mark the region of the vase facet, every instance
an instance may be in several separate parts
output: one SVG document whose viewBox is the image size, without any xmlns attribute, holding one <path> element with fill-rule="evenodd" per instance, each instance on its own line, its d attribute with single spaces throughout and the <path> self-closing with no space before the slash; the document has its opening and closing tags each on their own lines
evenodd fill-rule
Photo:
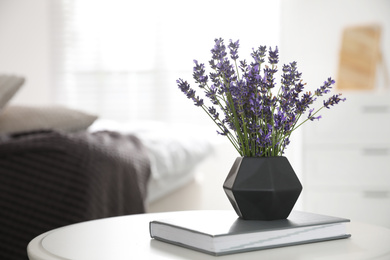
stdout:
<svg viewBox="0 0 390 260">
<path fill-rule="evenodd" d="M 223 187 L 226 194 L 237 214 L 240 218 L 248 220 L 269 220 L 286 219 L 292 210 L 302 190 L 302 186 L 292 167 L 286 157 L 282 156 L 276 157 L 238 157 L 234 163 L 224 183 Z"/>
</svg>

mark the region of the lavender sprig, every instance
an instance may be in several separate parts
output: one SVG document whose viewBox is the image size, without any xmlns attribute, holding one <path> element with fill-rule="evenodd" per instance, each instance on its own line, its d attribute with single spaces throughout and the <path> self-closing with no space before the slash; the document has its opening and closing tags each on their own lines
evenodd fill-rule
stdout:
<svg viewBox="0 0 390 260">
<path fill-rule="evenodd" d="M 253 49 L 251 54 L 252 60 L 249 64 L 244 60 L 238 61 L 239 41 L 231 41 L 226 48 L 223 38 L 215 39 L 215 44 L 211 52 L 212 58 L 209 62 L 212 72 L 206 75 L 204 64 L 194 60 L 193 78 L 212 105 L 208 107 L 185 80 L 178 79 L 177 83 L 182 92 L 198 106 L 202 108 L 206 113 L 216 124 L 219 129 L 217 133 L 227 137 L 241 156 L 257 157 L 266 156 L 279 156 L 284 153 L 284 149 L 288 146 L 292 132 L 306 122 L 318 120 L 322 117 L 318 113 L 324 108 L 329 108 L 345 100 L 345 98 L 340 98 L 341 94 L 336 94 L 325 100 L 320 108 L 315 110 L 312 106 L 318 98 L 330 93 L 334 80 L 329 78 L 313 93 L 304 91 L 304 85 L 301 78 L 302 74 L 297 69 L 297 62 L 292 62 L 283 66 L 279 90 L 276 95 L 272 92 L 276 88 L 275 76 L 278 71 L 279 53 L 278 48 L 268 50 L 268 63 L 263 67 L 267 51 L 266 46 L 260 46 L 257 50 Z M 307 118 L 301 122 L 302 115 L 307 114 Z"/>
</svg>

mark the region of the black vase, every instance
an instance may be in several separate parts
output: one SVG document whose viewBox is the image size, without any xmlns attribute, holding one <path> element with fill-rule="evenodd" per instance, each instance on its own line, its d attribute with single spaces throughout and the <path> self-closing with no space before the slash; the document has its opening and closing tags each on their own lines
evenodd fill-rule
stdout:
<svg viewBox="0 0 390 260">
<path fill-rule="evenodd" d="M 247 220 L 269 220 L 286 219 L 292 210 L 302 190 L 302 186 L 292 167 L 286 157 L 281 156 L 275 157 L 238 157 L 234 163 L 224 183 L 223 187 L 226 194 L 237 214 L 241 218 Z"/>
</svg>

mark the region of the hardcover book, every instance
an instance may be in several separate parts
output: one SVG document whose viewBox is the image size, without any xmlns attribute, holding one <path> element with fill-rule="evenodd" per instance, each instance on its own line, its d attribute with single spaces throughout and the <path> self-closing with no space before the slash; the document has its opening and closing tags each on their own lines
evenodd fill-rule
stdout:
<svg viewBox="0 0 390 260">
<path fill-rule="evenodd" d="M 352 236 L 347 233 L 346 224 L 351 220 L 348 219 L 298 211 L 292 211 L 289 217 L 286 219 L 270 221 L 246 220 L 239 219 L 234 211 L 193 211 L 188 214 L 178 214 L 175 218 L 156 220 L 150 222 L 149 228 L 151 237 L 158 240 L 192 249 L 213 255 L 223 255 L 264 249 L 287 246 L 346 238 Z"/>
</svg>

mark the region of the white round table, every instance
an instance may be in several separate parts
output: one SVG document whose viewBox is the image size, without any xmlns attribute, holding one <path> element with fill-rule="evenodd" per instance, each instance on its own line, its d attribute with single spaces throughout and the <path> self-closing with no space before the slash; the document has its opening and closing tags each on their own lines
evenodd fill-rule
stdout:
<svg viewBox="0 0 390 260">
<path fill-rule="evenodd" d="M 216 259 L 216 257 L 192 250 L 151 239 L 149 232 L 149 221 L 180 214 L 182 214 L 184 218 L 186 214 L 191 214 L 191 210 L 182 212 L 176 212 L 145 214 L 116 217 L 80 223 L 56 229 L 45 233 L 33 239 L 29 244 L 27 249 L 30 260 L 56 260 L 60 259 L 87 260 L 154 259 L 167 259 L 171 260 L 180 259 L 200 259 L 204 260 L 211 259 Z M 265 259 L 269 260 L 276 259 L 302 260 L 325 259 L 337 260 L 390 259 L 390 229 L 361 223 L 352 222 L 348 224 L 348 231 L 352 234 L 351 238 L 271 249 L 223 256 L 218 256 L 217 259 L 225 260 L 234 259 L 243 259 L 247 260 L 256 259 Z"/>
</svg>

